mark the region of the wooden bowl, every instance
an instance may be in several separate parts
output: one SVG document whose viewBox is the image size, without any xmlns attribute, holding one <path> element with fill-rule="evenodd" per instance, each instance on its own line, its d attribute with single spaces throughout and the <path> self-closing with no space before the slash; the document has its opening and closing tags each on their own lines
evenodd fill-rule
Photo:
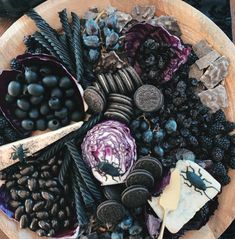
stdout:
<svg viewBox="0 0 235 239">
<path fill-rule="evenodd" d="M 226 111 L 226 115 L 229 120 L 235 120 L 235 48 L 233 44 L 221 30 L 210 20 L 198 11 L 187 4 L 180 0 L 130 0 L 125 2 L 118 0 L 58 0 L 48 0 L 35 9 L 44 18 L 55 28 L 59 30 L 60 24 L 57 13 L 66 7 L 68 11 L 73 11 L 82 16 L 85 11 L 90 7 L 95 6 L 101 9 L 111 5 L 116 8 L 126 12 L 130 12 L 133 6 L 137 4 L 144 5 L 156 5 L 156 15 L 173 15 L 177 20 L 183 34 L 183 39 L 185 43 L 193 44 L 202 39 L 206 39 L 221 55 L 224 55 L 230 59 L 229 75 L 226 80 L 225 84 L 228 94 L 230 104 Z M 181 238 L 188 239 L 213 239 L 217 238 L 221 235 L 234 219 L 235 215 L 235 171 L 230 170 L 231 182 L 228 186 L 224 187 L 222 192 L 219 196 L 219 207 L 206 225 L 199 230 L 189 232 Z M 0 39 L 0 69 L 4 69 L 8 68 L 11 59 L 25 50 L 22 41 L 24 36 L 33 33 L 36 29 L 35 25 L 28 17 L 23 16 L 6 31 Z M 28 230 L 20 230 L 18 224 L 7 219 L 6 216 L 0 213 L 0 228 L 12 239 L 19 239 L 38 238 L 35 233 Z"/>
</svg>

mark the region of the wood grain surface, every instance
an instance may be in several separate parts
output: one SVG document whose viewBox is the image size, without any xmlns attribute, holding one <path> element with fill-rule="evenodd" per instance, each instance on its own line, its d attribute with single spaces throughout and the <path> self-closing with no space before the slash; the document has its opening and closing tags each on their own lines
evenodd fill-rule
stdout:
<svg viewBox="0 0 235 239">
<path fill-rule="evenodd" d="M 231 63 L 228 76 L 225 82 L 230 104 L 226 112 L 228 119 L 235 120 L 235 48 L 233 44 L 228 38 L 214 23 L 201 13 L 182 1 L 180 0 L 130 0 L 125 2 L 118 0 L 59 0 L 49 0 L 36 8 L 36 10 L 55 28 L 60 30 L 60 24 L 57 13 L 66 7 L 70 11 L 74 11 L 81 16 L 89 7 L 96 6 L 101 9 L 111 5 L 123 11 L 130 12 L 132 8 L 135 4 L 146 5 L 152 4 L 156 5 L 156 15 L 173 15 L 177 20 L 182 30 L 184 42 L 193 44 L 202 39 L 206 39 L 219 53 L 228 57 Z M 204 227 L 197 231 L 193 231 L 189 232 L 182 238 L 187 239 L 214 239 L 220 236 L 235 218 L 235 171 L 230 170 L 230 175 L 232 179 L 231 183 L 225 187 L 219 197 L 219 206 L 215 213 Z M 24 16 L 9 28 L 0 39 L 0 69 L 4 69 L 9 67 L 9 61 L 15 56 L 24 52 L 24 48 L 22 40 L 25 35 L 33 33 L 36 29 L 35 25 L 28 17 Z M 9 238 L 14 239 L 38 238 L 33 233 L 28 230 L 20 230 L 16 223 L 9 220 L 0 212 L 0 228 L 7 234 Z"/>
</svg>

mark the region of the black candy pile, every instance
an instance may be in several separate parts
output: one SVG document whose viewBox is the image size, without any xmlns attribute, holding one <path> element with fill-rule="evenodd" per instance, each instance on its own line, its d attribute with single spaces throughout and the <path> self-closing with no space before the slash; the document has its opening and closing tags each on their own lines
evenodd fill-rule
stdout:
<svg viewBox="0 0 235 239">
<path fill-rule="evenodd" d="M 43 131 L 49 128 L 51 130 L 55 130 L 63 126 L 67 125 L 72 121 L 80 121 L 84 115 L 78 110 L 79 105 L 76 102 L 76 93 L 77 89 L 74 88 L 70 79 L 66 76 L 58 76 L 50 67 L 46 66 L 29 65 L 25 67 L 23 74 L 19 73 L 15 80 L 10 82 L 8 85 L 8 93 L 5 99 L 14 111 L 15 116 L 21 123 L 22 128 L 27 131 L 39 130 Z"/>
</svg>

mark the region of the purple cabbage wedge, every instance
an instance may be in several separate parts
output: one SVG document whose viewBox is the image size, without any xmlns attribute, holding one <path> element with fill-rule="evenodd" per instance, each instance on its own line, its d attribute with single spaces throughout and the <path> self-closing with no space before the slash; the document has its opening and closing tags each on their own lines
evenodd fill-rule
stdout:
<svg viewBox="0 0 235 239">
<path fill-rule="evenodd" d="M 92 171 L 94 176 L 104 185 L 111 185 L 121 183 L 123 183 L 130 171 L 137 157 L 135 140 L 131 136 L 129 128 L 125 125 L 117 121 L 109 120 L 98 124 L 89 131 L 85 137 L 82 146 L 82 150 L 83 158 Z"/>
<path fill-rule="evenodd" d="M 148 39 L 154 39 L 157 43 L 166 45 L 170 47 L 174 55 L 169 61 L 167 65 L 162 72 L 160 78 L 160 83 L 166 82 L 172 79 L 173 73 L 177 71 L 180 66 L 186 62 L 191 51 L 191 49 L 183 45 L 178 37 L 170 34 L 166 29 L 161 26 L 154 26 L 147 23 L 138 23 L 128 30 L 125 36 L 125 51 L 126 49 L 128 59 L 131 65 L 133 65 L 138 74 L 141 75 L 142 71 L 141 65 L 138 61 L 137 56 L 143 43 Z"/>
</svg>

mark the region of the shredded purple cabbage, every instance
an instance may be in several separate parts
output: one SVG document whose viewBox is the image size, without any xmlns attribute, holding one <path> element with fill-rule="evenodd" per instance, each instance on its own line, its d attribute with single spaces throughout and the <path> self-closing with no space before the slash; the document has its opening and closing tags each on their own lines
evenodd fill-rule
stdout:
<svg viewBox="0 0 235 239">
<path fill-rule="evenodd" d="M 161 79 L 161 83 L 166 82 L 172 79 L 173 73 L 177 71 L 181 65 L 186 62 L 191 51 L 191 49 L 183 45 L 178 37 L 170 34 L 166 29 L 161 26 L 153 26 L 147 23 L 139 23 L 135 25 L 130 29 L 129 29 L 125 36 L 125 47 L 130 64 L 132 64 L 140 76 L 142 72 L 141 67 L 137 60 L 137 54 L 142 44 L 149 38 L 154 39 L 155 41 L 160 43 L 163 42 L 167 44 L 172 48 L 175 53 L 175 57 L 171 58 L 168 65 L 162 74 Z"/>
</svg>

